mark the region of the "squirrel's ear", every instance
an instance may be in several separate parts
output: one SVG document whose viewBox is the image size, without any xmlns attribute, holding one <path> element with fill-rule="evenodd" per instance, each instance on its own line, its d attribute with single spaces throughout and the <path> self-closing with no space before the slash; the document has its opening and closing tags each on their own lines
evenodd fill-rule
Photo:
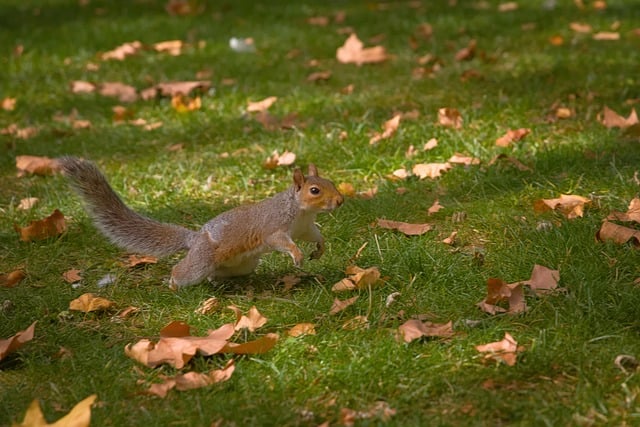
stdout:
<svg viewBox="0 0 640 427">
<path fill-rule="evenodd" d="M 294 171 L 293 178 L 294 184 L 296 188 L 297 191 L 301 189 L 305 181 L 305 178 L 302 172 L 298 167 Z"/>
<path fill-rule="evenodd" d="M 315 165 L 311 163 L 308 166 L 308 175 L 311 176 L 318 176 L 318 171 Z"/>
</svg>

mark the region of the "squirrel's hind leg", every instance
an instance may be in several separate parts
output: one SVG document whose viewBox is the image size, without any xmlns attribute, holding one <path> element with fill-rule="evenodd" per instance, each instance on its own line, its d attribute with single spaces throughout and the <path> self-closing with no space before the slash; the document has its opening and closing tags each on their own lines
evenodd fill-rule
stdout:
<svg viewBox="0 0 640 427">
<path fill-rule="evenodd" d="M 215 271 L 214 254 L 217 245 L 206 232 L 201 232 L 191 243 L 189 250 L 184 258 L 177 264 L 173 268 L 170 281 L 170 287 L 173 289 L 198 283 L 207 280 L 209 277 L 214 276 Z"/>
</svg>

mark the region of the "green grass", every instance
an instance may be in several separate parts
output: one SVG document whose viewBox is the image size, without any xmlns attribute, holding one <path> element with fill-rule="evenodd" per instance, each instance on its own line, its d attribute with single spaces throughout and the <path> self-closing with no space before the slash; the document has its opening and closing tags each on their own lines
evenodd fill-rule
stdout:
<svg viewBox="0 0 640 427">
<path fill-rule="evenodd" d="M 637 425 L 640 421 L 640 382 L 634 370 L 623 372 L 613 364 L 618 354 L 640 357 L 639 253 L 631 247 L 599 243 L 593 237 L 610 210 L 623 210 L 639 190 L 633 178 L 640 162 L 637 140 L 600 125 L 595 118 L 604 105 L 628 115 L 627 100 L 640 98 L 638 74 L 640 11 L 631 0 L 610 0 L 605 10 L 579 9 L 571 1 L 521 1 L 517 11 L 498 13 L 498 1 L 472 2 L 426 1 L 416 10 L 407 2 L 389 2 L 383 11 L 375 2 L 316 2 L 264 1 L 204 2 L 205 12 L 194 16 L 169 16 L 162 1 L 115 1 L 5 0 L 0 7 L 0 98 L 17 97 L 15 111 L 0 110 L 0 128 L 38 126 L 38 136 L 24 140 L 0 134 L 4 155 L 0 157 L 0 273 L 22 268 L 28 275 L 16 288 L 0 288 L 0 301 L 9 300 L 14 308 L 0 312 L 0 338 L 8 338 L 37 319 L 36 338 L 0 363 L 0 426 L 19 422 L 32 399 L 39 398 L 48 421 L 56 420 L 89 394 L 99 395 L 91 416 L 95 426 L 207 426 L 221 418 L 225 425 L 339 425 L 343 407 L 367 413 L 381 400 L 397 412 L 386 421 L 376 416 L 358 421 L 357 425 Z M 177 256 L 134 271 L 120 266 L 125 254 L 100 236 L 61 177 L 16 176 L 15 157 L 23 154 L 47 156 L 76 155 L 95 160 L 130 206 L 155 218 L 196 228 L 217 213 L 246 202 L 259 200 L 289 186 L 291 169 L 264 170 L 261 163 L 274 150 L 296 152 L 300 166 L 315 162 L 324 176 L 365 190 L 378 185 L 378 195 L 370 200 L 349 198 L 342 208 L 319 219 L 328 245 L 324 257 L 303 266 L 312 275 L 288 293 L 276 281 L 294 268 L 283 254 L 268 255 L 253 276 L 170 292 L 165 283 Z M 275 331 L 282 336 L 276 347 L 265 355 L 237 357 L 237 370 L 228 382 L 197 390 L 170 393 L 165 400 L 145 395 L 139 381 L 154 382 L 174 368 L 142 368 L 123 354 L 125 344 L 156 335 L 169 320 L 186 320 L 200 335 L 234 319 L 227 309 L 205 316 L 193 313 L 202 300 L 212 296 L 246 310 L 254 304 L 270 321 L 252 337 Z M 137 117 L 164 123 L 154 131 L 112 123 L 114 99 L 69 91 L 72 80 L 119 81 L 142 89 L 161 81 L 192 80 L 200 70 L 211 69 L 213 90 L 203 96 L 202 110 L 177 114 L 166 99 L 128 104 Z M 497 276 L 509 282 L 528 279 L 535 263 L 560 270 L 562 294 L 528 299 L 529 311 L 519 316 L 488 316 L 474 305 L 484 298 L 486 279 Z M 366 241 L 358 266 L 378 266 L 387 281 L 337 316 L 328 315 L 333 299 L 331 285 L 342 278 L 348 261 Z M 384 33 L 383 44 L 394 57 L 386 63 L 359 67 L 337 63 L 334 50 L 347 38 L 336 29 L 350 25 L 363 41 Z M 392 182 L 386 178 L 393 170 L 423 162 L 442 162 L 458 151 L 482 159 L 481 166 L 457 166 L 437 180 Z M 122 61 L 100 61 L 98 54 L 135 39 L 148 44 L 177 38 L 195 44 L 177 58 L 148 51 Z M 437 322 L 454 321 L 455 337 L 400 344 L 394 338 L 398 325 L 418 314 Z M 48 216 L 57 207 L 69 218 L 69 230 L 59 238 L 31 243 L 20 242 L 12 226 Z M 247 101 L 274 95 L 280 97 L 270 111 L 279 117 L 296 111 L 306 127 L 270 132 L 244 113 Z M 582 219 L 568 220 L 556 213 L 535 214 L 532 202 L 563 193 L 589 196 L 593 201 Z M 114 300 L 119 308 L 137 306 L 139 313 L 117 322 L 112 313 L 84 314 L 68 311 L 69 301 L 88 291 Z M 500 340 L 509 331 L 524 349 L 514 367 L 483 363 L 474 345 Z M 372 226 L 380 218 L 435 224 L 435 231 L 411 238 Z M 369 139 L 395 111 L 419 110 L 419 119 L 402 121 L 396 136 L 370 147 Z M 576 20 L 603 32 L 619 21 L 620 41 L 595 41 L 568 28 Z M 412 79 L 418 56 L 434 53 L 444 64 L 434 78 Z M 459 108 L 465 127 L 455 131 L 435 124 L 440 107 Z M 494 139 L 519 126 L 533 129 L 531 134 L 512 148 L 496 148 Z M 94 125 L 90 130 L 76 130 L 51 118 L 75 110 Z M 259 52 L 239 55 L 228 48 L 229 37 L 254 37 Z M 305 23 L 309 16 L 333 14 L 344 9 L 346 22 L 318 28 Z M 408 40 L 421 22 L 433 24 L 434 36 L 412 51 Z M 287 339 L 286 331 L 300 321 L 316 323 L 317 335 Z M 227 357 L 197 358 L 189 367 L 201 372 L 223 366 Z M 499 152 L 514 156 L 533 170 L 524 173 L 506 163 L 488 164 Z M 476 59 L 457 63 L 452 57 L 473 38 L 478 42 Z M 83 271 L 83 287 L 74 290 L 60 275 L 73 267 Z M 434 136 L 440 145 L 409 160 L 404 155 L 410 144 L 419 148 Z M 341 325 L 357 315 L 368 315 L 369 329 L 344 330 Z M 547 120 L 555 104 L 573 109 L 576 115 L 566 120 Z M 332 70 L 331 80 L 310 84 L 305 77 L 317 70 Z M 18 201 L 31 195 L 41 200 L 31 211 L 17 210 Z M 460 234 L 457 251 L 439 242 L 455 230 Z M 99 289 L 96 282 L 109 272 L 117 277 L 115 284 Z M 428 218 L 426 210 L 437 197 L 445 209 Z M 484 262 L 478 263 L 469 254 L 473 245 L 484 248 Z M 483 77 L 462 82 L 461 73 L 472 68 Z M 386 308 L 385 298 L 397 290 L 402 296 Z M 561 47 L 548 42 L 556 34 L 565 38 Z M 462 224 L 451 221 L 455 212 L 467 214 Z M 348 83 L 356 86 L 350 96 L 339 93 Z M 552 229 L 539 230 L 540 220 L 552 222 Z M 21 57 L 11 53 L 17 44 L 25 47 Z M 166 150 L 175 143 L 184 143 L 183 151 Z M 99 65 L 98 71 L 86 71 L 88 61 Z M 70 352 L 70 357 L 58 357 L 61 346 Z M 221 83 L 226 77 L 237 80 L 231 87 Z M 299 49 L 298 57 L 286 58 L 291 49 Z M 316 58 L 320 67 L 306 66 Z"/>
</svg>

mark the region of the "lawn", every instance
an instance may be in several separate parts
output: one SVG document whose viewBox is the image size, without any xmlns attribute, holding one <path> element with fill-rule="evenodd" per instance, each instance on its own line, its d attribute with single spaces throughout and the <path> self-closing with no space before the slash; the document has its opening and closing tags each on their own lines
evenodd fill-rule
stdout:
<svg viewBox="0 0 640 427">
<path fill-rule="evenodd" d="M 638 236 L 621 243 L 595 238 L 604 220 L 613 212 L 625 212 L 640 189 L 640 155 L 637 118 L 613 127 L 603 113 L 606 107 L 627 118 L 640 99 L 640 10 L 632 0 L 520 1 L 238 1 L 4 0 L 0 5 L 0 142 L 6 155 L 0 157 L 0 275 L 21 270 L 26 277 L 12 287 L 0 278 L 0 340 L 8 339 L 37 321 L 33 338 L 0 360 L 0 426 L 21 422 L 31 402 L 37 398 L 49 423 L 60 418 L 93 393 L 92 426 L 413 425 L 640 425 L 640 300 Z M 278 252 L 265 256 L 256 272 L 247 277 L 203 283 L 172 292 L 166 282 L 180 254 L 135 267 L 127 266 L 128 253 L 111 245 L 96 229 L 62 176 L 18 173 L 16 159 L 24 155 L 47 157 L 74 155 L 95 161 L 130 207 L 154 218 L 195 229 L 225 210 L 270 196 L 290 186 L 294 169 L 313 163 L 347 195 L 343 207 L 317 218 L 328 245 L 324 256 L 295 269 L 289 257 Z M 182 370 L 166 364 L 151 369 L 125 355 L 125 346 L 146 339 L 158 341 L 161 328 L 173 321 L 186 322 L 197 337 L 236 320 L 231 304 L 246 314 L 253 306 L 269 320 L 255 331 L 239 330 L 232 340 L 241 343 L 278 333 L 276 346 L 263 354 L 194 356 Z M 536 264 L 558 272 L 558 288 L 542 294 L 520 283 L 527 308 L 492 314 L 480 309 L 490 278 L 510 284 L 529 280 Z M 170 390 L 164 398 L 147 393 L 150 385 L 181 373 L 217 371 L 233 358 L 235 370 L 229 380 L 193 390 Z M 65 215 L 67 228 L 62 234 L 30 242 L 21 241 L 15 229 L 46 217 L 57 209 Z M 384 47 L 380 63 L 342 63 L 335 53 L 354 32 L 367 48 Z M 331 290 L 352 265 L 378 268 L 382 279 L 373 285 L 341 293 Z M 451 333 L 404 341 L 400 326 L 413 319 L 424 325 L 452 323 Z M 145 89 L 179 81 L 204 81 L 185 97 L 143 96 Z M 70 309 L 71 301 L 89 292 L 114 302 L 108 310 L 86 312 Z M 378 219 L 431 225 L 429 232 L 410 236 L 378 226 Z M 502 340 L 507 332 L 517 343 L 517 350 L 488 357 L 475 347 Z M 577 209 L 540 209 L 541 203 L 564 194 L 584 197 Z M 293 165 L 264 166 L 273 152 L 296 154 Z M 448 163 L 438 177 L 420 177 L 416 165 Z M 136 91 L 110 97 L 100 92 L 112 82 L 132 86 Z M 278 98 L 266 112 L 247 112 L 249 103 L 273 96 Z M 315 332 L 291 337 L 291 327 L 311 322 Z M 499 145 L 495 141 L 518 128 L 527 135 Z M 122 59 L 108 59 L 125 42 L 134 52 Z M 358 296 L 353 304 L 331 315 L 332 304 Z M 172 39 L 182 42 L 173 54 L 156 45 Z M 203 314 L 196 311 L 211 296 L 219 308 Z M 62 275 L 78 269 L 82 280 L 70 284 Z M 399 115 L 399 125 L 384 132 L 386 122 Z M 39 202 L 24 210 L 20 202 L 32 196 Z M 299 278 L 292 286 L 281 281 L 288 274 Z M 236 38 L 245 49 L 232 49 L 229 39 Z M 636 231 L 634 222 L 613 221 Z M 437 200 L 444 208 L 427 212 Z M 453 244 L 442 241 L 457 231 Z"/>
</svg>

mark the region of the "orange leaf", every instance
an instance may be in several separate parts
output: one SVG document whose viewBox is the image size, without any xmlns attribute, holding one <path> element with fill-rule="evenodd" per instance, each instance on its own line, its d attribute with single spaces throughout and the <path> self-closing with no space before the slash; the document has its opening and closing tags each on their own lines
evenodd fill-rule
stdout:
<svg viewBox="0 0 640 427">
<path fill-rule="evenodd" d="M 520 282 L 509 284 L 500 279 L 490 277 L 487 281 L 487 295 L 484 300 L 477 304 L 480 309 L 492 315 L 501 312 L 507 312 L 510 314 L 516 314 L 526 311 L 526 305 L 522 284 L 524 283 Z M 508 311 L 496 304 L 502 302 L 508 302 Z"/>
<path fill-rule="evenodd" d="M 428 215 L 431 215 L 438 212 L 442 209 L 444 209 L 444 206 L 441 205 L 437 199 L 433 202 L 433 203 L 431 207 L 428 208 Z"/>
<path fill-rule="evenodd" d="M 163 398 L 167 396 L 168 391 L 174 388 L 181 391 L 205 387 L 217 383 L 227 381 L 231 376 L 235 369 L 234 359 L 230 359 L 227 363 L 224 368 L 218 370 L 214 370 L 207 373 L 200 373 L 191 371 L 183 374 L 179 374 L 173 377 L 165 378 L 163 383 L 152 384 L 146 392 Z"/>
<path fill-rule="evenodd" d="M 91 293 L 86 293 L 71 301 L 69 305 L 69 309 L 72 310 L 85 312 L 100 311 L 109 309 L 116 304 L 102 297 L 98 297 Z"/>
<path fill-rule="evenodd" d="M 353 304 L 358 300 L 359 296 L 354 296 L 354 297 L 344 300 L 335 299 L 329 312 L 331 315 L 336 314 L 342 311 L 348 307 Z"/>
<path fill-rule="evenodd" d="M 349 38 L 345 41 L 344 45 L 338 48 L 336 52 L 336 57 L 339 62 L 347 64 L 352 63 L 359 66 L 368 63 L 376 63 L 386 61 L 388 58 L 385 48 L 381 46 L 377 46 L 368 48 L 364 48 L 364 44 L 359 39 L 355 33 L 352 33 Z"/>
<path fill-rule="evenodd" d="M 450 163 L 446 162 L 447 163 L 436 163 L 418 164 L 414 165 L 412 170 L 413 174 L 417 176 L 421 179 L 430 178 L 436 178 L 441 176 L 442 172 L 446 172 L 452 167 Z"/>
<path fill-rule="evenodd" d="M 471 60 L 475 56 L 475 52 L 477 44 L 476 40 L 472 38 L 469 42 L 467 46 L 461 49 L 456 53 L 455 58 L 456 61 L 464 61 Z"/>
<path fill-rule="evenodd" d="M 267 158 L 263 164 L 265 168 L 269 169 L 273 169 L 279 166 L 289 166 L 295 163 L 296 158 L 296 154 L 292 152 L 286 151 L 280 155 L 276 149 L 269 158 Z"/>
<path fill-rule="evenodd" d="M 607 220 L 614 220 L 626 222 L 635 222 L 640 223 L 640 198 L 633 198 L 630 203 L 628 209 L 625 213 L 613 211 L 607 218 Z"/>
<path fill-rule="evenodd" d="M 453 335 L 453 325 L 452 321 L 445 323 L 441 323 L 423 322 L 417 319 L 410 319 L 399 327 L 399 331 L 404 341 L 408 343 L 416 339 L 423 337 L 449 337 Z"/>
<path fill-rule="evenodd" d="M 14 424 L 14 427 L 45 427 L 49 426 L 54 427 L 89 427 L 91 416 L 91 406 L 97 397 L 95 394 L 86 398 L 74 406 L 70 412 L 59 420 L 52 424 L 47 423 L 37 399 L 32 402 L 27 410 L 22 423 L 18 424 Z"/>
<path fill-rule="evenodd" d="M 177 112 L 182 113 L 196 110 L 200 109 L 202 105 L 200 97 L 190 98 L 180 93 L 172 96 L 171 103 L 172 106 Z"/>
<path fill-rule="evenodd" d="M 259 101 L 253 102 L 249 101 L 246 109 L 247 112 L 262 112 L 268 109 L 279 99 L 275 96 L 271 96 Z"/>
<path fill-rule="evenodd" d="M 549 210 L 558 210 L 569 219 L 573 219 L 577 217 L 582 217 L 585 204 L 591 203 L 590 200 L 582 196 L 561 194 L 560 198 L 548 199 L 543 199 L 537 200 L 534 204 L 534 209 L 538 212 L 543 212 Z"/>
<path fill-rule="evenodd" d="M 190 332 L 191 328 L 187 323 L 180 321 L 173 321 L 163 327 L 160 331 L 160 337 L 175 337 L 173 338 L 190 336 Z"/>
<path fill-rule="evenodd" d="M 515 366 L 518 348 L 517 343 L 513 337 L 509 333 L 505 333 L 503 340 L 482 345 L 476 345 L 476 350 L 482 353 L 487 353 L 484 358 L 488 359 L 490 358 L 495 360 L 502 361 L 509 366 Z"/>
<path fill-rule="evenodd" d="M 20 270 L 16 270 L 6 274 L 0 274 L 0 287 L 10 288 L 14 287 L 26 277 L 24 271 Z"/>
<path fill-rule="evenodd" d="M 496 145 L 501 147 L 505 147 L 509 146 L 513 142 L 519 141 L 529 134 L 530 134 L 531 130 L 527 128 L 522 128 L 514 130 L 507 130 L 506 134 L 496 140 Z"/>
<path fill-rule="evenodd" d="M 396 114 L 394 117 L 388 120 L 384 124 L 384 131 L 381 133 L 377 133 L 370 139 L 369 144 L 373 145 L 383 139 L 390 138 L 397 130 L 399 126 L 402 114 Z"/>
<path fill-rule="evenodd" d="M 170 40 L 168 41 L 158 42 L 153 44 L 153 49 L 158 52 L 165 52 L 172 56 L 176 56 L 180 55 L 183 47 L 184 47 L 184 43 L 180 40 Z"/>
<path fill-rule="evenodd" d="M 30 197 L 22 199 L 21 199 L 19 204 L 17 208 L 20 210 L 28 210 L 35 206 L 39 201 L 39 199 L 35 197 Z"/>
<path fill-rule="evenodd" d="M 20 227 L 14 223 L 14 228 L 20 235 L 20 240 L 27 242 L 35 240 L 41 240 L 60 235 L 66 230 L 66 224 L 64 216 L 57 208 L 51 215 L 41 220 L 32 221 L 27 227 Z"/>
<path fill-rule="evenodd" d="M 611 241 L 617 244 L 624 244 L 631 241 L 634 246 L 639 247 L 640 245 L 640 231 L 635 229 L 619 225 L 605 220 L 596 234 L 596 238 L 600 241 Z"/>
<path fill-rule="evenodd" d="M 278 334 L 270 333 L 258 339 L 241 344 L 235 343 L 229 343 L 220 351 L 223 353 L 246 354 L 261 354 L 265 353 L 273 348 L 277 342 L 279 338 Z"/>
<path fill-rule="evenodd" d="M 62 274 L 64 280 L 68 283 L 74 283 L 79 281 L 83 278 L 80 276 L 81 270 L 76 269 L 72 269 L 67 271 Z"/>
<path fill-rule="evenodd" d="M 598 115 L 598 119 L 605 127 L 609 128 L 618 127 L 623 129 L 640 123 L 635 109 L 632 110 L 629 116 L 625 118 L 609 108 L 605 106 L 602 112 Z"/>
<path fill-rule="evenodd" d="M 438 111 L 438 123 L 443 126 L 458 129 L 462 129 L 463 119 L 461 114 L 458 109 L 452 108 L 440 108 Z"/>
<path fill-rule="evenodd" d="M 101 55 L 101 60 L 117 60 L 122 61 L 128 56 L 134 55 L 139 52 L 142 48 L 142 44 L 138 40 L 133 42 L 128 42 L 121 45 L 110 51 L 106 52 Z"/>
<path fill-rule="evenodd" d="M 28 328 L 15 334 L 15 335 L 7 339 L 0 340 L 0 360 L 2 360 L 9 354 L 15 351 L 21 347 L 27 342 L 31 341 L 33 339 L 35 328 L 37 322 L 33 322 Z"/>
<path fill-rule="evenodd" d="M 480 164 L 480 160 L 477 158 L 472 157 L 463 155 L 456 153 L 448 160 L 448 163 L 455 164 L 472 165 L 476 165 Z"/>
<path fill-rule="evenodd" d="M 299 323 L 294 326 L 288 330 L 287 334 L 292 337 L 297 337 L 303 335 L 316 335 L 315 326 L 313 323 Z"/>
<path fill-rule="evenodd" d="M 227 306 L 227 308 L 233 311 L 236 315 L 236 321 L 234 327 L 236 331 L 247 328 L 251 332 L 252 332 L 261 327 L 266 323 L 268 319 L 259 312 L 255 306 L 252 306 L 246 316 L 242 314 L 242 312 L 239 308 L 234 305 Z"/>
<path fill-rule="evenodd" d="M 523 284 L 527 285 L 538 295 L 548 293 L 557 288 L 559 277 L 559 271 L 550 269 L 544 266 L 535 264 L 530 278 L 528 281 L 523 282 Z"/>
<path fill-rule="evenodd" d="M 40 175 L 51 175 L 60 170 L 57 160 L 47 157 L 24 155 L 20 156 L 16 156 L 16 167 L 19 172 L 19 177 L 26 173 Z"/>
<path fill-rule="evenodd" d="M 158 262 L 158 258 L 153 256 L 144 256 L 132 254 L 128 256 L 128 259 L 124 266 L 132 268 L 139 265 L 154 264 Z"/>
<path fill-rule="evenodd" d="M 13 111 L 15 108 L 16 103 L 16 99 L 15 98 L 5 97 L 0 103 L 0 108 L 1 108 L 6 111 Z"/>
<path fill-rule="evenodd" d="M 70 88 L 73 94 L 74 93 L 92 93 L 96 91 L 96 87 L 97 86 L 92 83 L 85 81 L 72 81 L 70 84 Z"/>
<path fill-rule="evenodd" d="M 377 219 L 377 226 L 382 228 L 400 231 L 406 235 L 410 236 L 417 235 L 421 235 L 433 229 L 433 225 L 426 223 L 419 224 L 396 221 L 381 219 Z"/>
<path fill-rule="evenodd" d="M 332 75 L 331 71 L 327 70 L 328 71 L 320 71 L 312 73 L 308 76 L 307 76 L 306 80 L 310 82 L 313 82 L 330 79 L 331 75 Z"/>
<path fill-rule="evenodd" d="M 136 101 L 138 97 L 136 89 L 132 86 L 128 85 L 118 82 L 104 82 L 99 87 L 99 93 L 104 96 L 117 98 L 121 102 L 132 102 Z"/>
</svg>

